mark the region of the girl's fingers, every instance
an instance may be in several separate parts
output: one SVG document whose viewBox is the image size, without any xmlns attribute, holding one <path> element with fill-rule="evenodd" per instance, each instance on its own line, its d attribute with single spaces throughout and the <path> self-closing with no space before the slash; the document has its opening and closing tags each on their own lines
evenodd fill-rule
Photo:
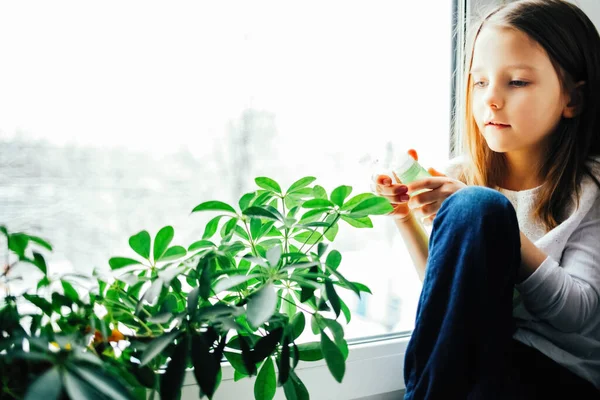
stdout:
<svg viewBox="0 0 600 400">
<path fill-rule="evenodd" d="M 416 161 L 418 161 L 418 155 L 415 149 L 409 149 L 407 153 Z"/>
<path fill-rule="evenodd" d="M 417 208 L 412 208 L 411 210 L 416 214 L 423 218 L 428 217 L 432 215 L 435 215 L 439 210 L 441 205 L 442 204 L 438 202 L 434 202 L 432 203 L 426 204 Z"/>
<path fill-rule="evenodd" d="M 436 214 L 434 214 L 427 217 L 422 220 L 424 224 L 424 225 L 428 226 L 432 226 L 433 224 L 433 222 L 436 216 Z"/>
<path fill-rule="evenodd" d="M 432 176 L 445 177 L 446 175 L 438 171 L 433 168 L 429 167 L 431 168 L 428 168 L 428 171 Z"/>
<path fill-rule="evenodd" d="M 443 184 L 448 182 L 448 179 L 444 177 L 429 177 L 431 178 L 426 178 L 415 181 L 410 183 L 406 185 L 408 187 L 409 193 L 427 189 L 432 190 L 436 189 L 443 185 Z"/>
<path fill-rule="evenodd" d="M 385 175 L 379 175 L 375 177 L 375 180 L 376 184 L 381 185 L 390 185 L 392 184 L 392 180 L 389 176 Z"/>
<path fill-rule="evenodd" d="M 439 201 L 439 191 L 433 190 L 431 191 L 423 192 L 416 195 L 412 195 L 409 201 L 409 206 L 411 209 L 415 209 L 427 204 Z"/>
<path fill-rule="evenodd" d="M 378 192 L 375 192 L 378 194 L 388 200 L 392 205 L 394 204 L 407 203 L 410 198 L 411 197 L 407 194 L 389 195 L 384 195 Z"/>
</svg>

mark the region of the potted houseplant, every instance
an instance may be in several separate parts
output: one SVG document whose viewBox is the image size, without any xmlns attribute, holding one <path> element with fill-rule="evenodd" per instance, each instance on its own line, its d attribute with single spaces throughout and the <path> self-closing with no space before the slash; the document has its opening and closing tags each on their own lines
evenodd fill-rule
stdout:
<svg viewBox="0 0 600 400">
<path fill-rule="evenodd" d="M 288 399 L 309 399 L 309 392 L 294 371 L 299 361 L 325 360 L 332 375 L 339 383 L 343 379 L 348 348 L 341 319 L 350 320 L 351 312 L 338 294 L 340 289 L 353 291 L 357 295 L 370 290 L 363 284 L 349 281 L 342 273 L 342 255 L 331 246 L 342 223 L 358 228 L 372 228 L 370 216 L 389 213 L 392 209 L 388 201 L 369 192 L 351 196 L 352 187 L 340 185 L 329 193 L 311 177 L 302 178 L 283 191 L 278 183 L 267 177 L 255 178 L 258 189 L 242 196 L 235 206 L 217 200 L 200 203 L 192 212 L 214 213 L 214 217 L 205 225 L 203 237 L 185 247 L 173 244 L 174 229 L 167 225 L 153 235 L 144 230 L 128 238 L 133 254 L 110 258 L 111 278 L 97 273 L 89 277 L 73 274 L 54 276 L 48 274 L 44 253 L 53 249 L 47 241 L 38 237 L 0 227 L 10 254 L 0 280 L 6 291 L 0 305 L 0 353 L 1 399 L 21 398 L 30 399 L 133 399 L 154 398 L 157 393 L 163 400 L 180 398 L 185 369 L 192 368 L 199 388 L 199 397 L 212 398 L 220 383 L 223 356 L 234 366 L 236 379 L 257 375 L 253 391 L 256 399 L 271 399 L 280 385 Z M 16 295 L 9 291 L 14 272 L 23 263 L 29 263 L 40 269 L 43 274 L 36 287 Z M 305 330 L 320 336 L 317 341 L 295 343 Z"/>
</svg>

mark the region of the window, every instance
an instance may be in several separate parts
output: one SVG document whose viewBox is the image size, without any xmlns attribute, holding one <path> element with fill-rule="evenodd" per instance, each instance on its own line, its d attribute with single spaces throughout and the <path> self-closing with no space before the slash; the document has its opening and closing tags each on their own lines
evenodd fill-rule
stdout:
<svg viewBox="0 0 600 400">
<path fill-rule="evenodd" d="M 179 3 L 113 2 L 95 3 L 70 2 L 4 3 L 0 8 L 0 87 L 0 222 L 12 231 L 25 230 L 48 239 L 56 247 L 48 268 L 57 273 L 73 270 L 88 273 L 95 267 L 108 270 L 108 257 L 129 254 L 127 238 L 143 229 L 153 233 L 168 223 L 175 228 L 175 242 L 186 245 L 200 238 L 209 216 L 189 215 L 195 204 L 214 199 L 233 202 L 254 186 L 253 177 L 270 176 L 285 185 L 310 174 L 328 191 L 341 184 L 351 185 L 355 193 L 369 191 L 371 160 L 390 158 L 413 147 L 419 151 L 423 166 L 443 167 L 448 159 L 451 102 L 452 0 L 431 3 L 418 1 L 337 2 L 193 2 Z M 371 231 L 342 227 L 334 245 L 344 256 L 341 267 L 349 279 L 366 283 L 375 294 L 360 301 L 350 292 L 344 298 L 353 311 L 353 320 L 347 328 L 347 338 L 360 338 L 412 330 L 421 285 L 407 253 L 391 222 L 380 216 Z"/>
</svg>

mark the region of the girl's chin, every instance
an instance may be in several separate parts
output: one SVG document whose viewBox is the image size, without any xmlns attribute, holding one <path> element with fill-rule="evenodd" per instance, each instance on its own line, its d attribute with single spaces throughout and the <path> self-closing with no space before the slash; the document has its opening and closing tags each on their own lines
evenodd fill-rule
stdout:
<svg viewBox="0 0 600 400">
<path fill-rule="evenodd" d="M 496 138 L 488 138 L 486 137 L 485 139 L 488 146 L 492 151 L 499 153 L 505 153 L 516 149 L 515 143 L 510 143 L 506 140 L 496 140 Z"/>
</svg>

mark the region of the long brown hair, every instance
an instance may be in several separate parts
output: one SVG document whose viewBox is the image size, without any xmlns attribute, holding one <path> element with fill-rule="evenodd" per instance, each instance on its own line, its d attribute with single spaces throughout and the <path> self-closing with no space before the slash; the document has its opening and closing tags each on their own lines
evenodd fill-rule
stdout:
<svg viewBox="0 0 600 400">
<path fill-rule="evenodd" d="M 459 114 L 465 119 L 459 121 L 464 158 L 461 178 L 466 184 L 493 187 L 500 186 L 506 167 L 504 155 L 489 149 L 475 122 L 471 107 L 473 85 L 470 74 L 475 40 L 484 26 L 490 25 L 514 28 L 526 34 L 545 50 L 555 68 L 564 92 L 572 94 L 581 108 L 574 118 L 562 118 L 550 137 L 549 146 L 538 172 L 545 180 L 539 192 L 535 215 L 545 226 L 548 231 L 557 226 L 565 217 L 564 213 L 573 200 L 578 205 L 581 180 L 586 173 L 600 186 L 598 181 L 588 166 L 591 158 L 600 154 L 600 37 L 593 23 L 577 6 L 561 0 L 523 0 L 498 7 L 482 19 L 472 32 L 464 66 L 465 93 Z M 577 88 L 576 83 L 582 81 L 586 83 Z"/>
</svg>

